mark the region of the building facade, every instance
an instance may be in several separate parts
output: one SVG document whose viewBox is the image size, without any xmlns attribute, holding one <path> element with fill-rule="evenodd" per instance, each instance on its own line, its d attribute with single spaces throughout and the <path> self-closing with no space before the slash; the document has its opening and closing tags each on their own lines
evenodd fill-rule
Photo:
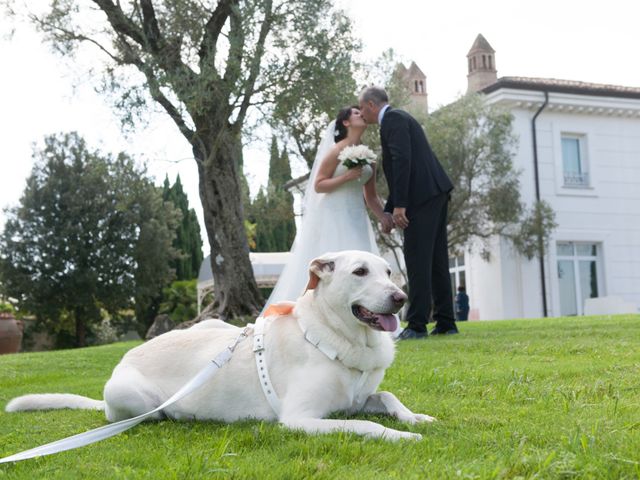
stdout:
<svg viewBox="0 0 640 480">
<path fill-rule="evenodd" d="M 519 141 L 513 160 L 516 168 L 522 172 L 520 178 L 522 200 L 531 207 L 538 198 L 549 203 L 555 212 L 557 225 L 542 259 L 527 260 L 516 253 L 504 238 L 493 238 L 490 260 L 486 261 L 472 252 L 451 261 L 452 281 L 465 284 L 471 303 L 470 319 L 501 319 L 577 315 L 585 315 L 585 304 L 594 305 L 590 298 L 607 298 L 610 312 L 637 311 L 640 304 L 640 88 L 635 88 L 551 79 L 512 77 L 497 78 L 491 83 L 481 82 L 469 72 L 469 90 L 483 94 L 487 102 L 505 107 L 514 115 L 513 130 Z M 495 71 L 495 56 L 492 48 L 492 66 Z"/>
</svg>

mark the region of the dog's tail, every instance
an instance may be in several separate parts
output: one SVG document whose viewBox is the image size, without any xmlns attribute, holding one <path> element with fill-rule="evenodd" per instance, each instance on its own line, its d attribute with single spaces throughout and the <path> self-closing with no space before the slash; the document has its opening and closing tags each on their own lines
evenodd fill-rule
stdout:
<svg viewBox="0 0 640 480">
<path fill-rule="evenodd" d="M 100 410 L 104 411 L 105 407 L 104 401 L 91 399 L 91 398 L 73 394 L 29 394 L 12 399 L 5 407 L 5 412 L 10 412 L 53 409 L 62 409 L 66 408 L 71 409 Z"/>
</svg>

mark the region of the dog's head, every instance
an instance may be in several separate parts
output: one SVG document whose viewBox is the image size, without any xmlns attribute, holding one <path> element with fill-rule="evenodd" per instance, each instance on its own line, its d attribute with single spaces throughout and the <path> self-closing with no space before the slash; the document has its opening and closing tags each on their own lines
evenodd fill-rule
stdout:
<svg viewBox="0 0 640 480">
<path fill-rule="evenodd" d="M 376 330 L 387 331 L 395 331 L 398 320 L 396 315 L 407 299 L 407 295 L 390 280 L 391 270 L 389 264 L 383 259 L 371 253 L 362 251 L 343 251 L 334 253 L 327 253 L 311 261 L 309 268 L 309 282 L 306 289 L 313 290 L 317 300 L 327 305 L 334 311 L 340 313 L 342 318 L 349 318 L 358 323 Z"/>
</svg>

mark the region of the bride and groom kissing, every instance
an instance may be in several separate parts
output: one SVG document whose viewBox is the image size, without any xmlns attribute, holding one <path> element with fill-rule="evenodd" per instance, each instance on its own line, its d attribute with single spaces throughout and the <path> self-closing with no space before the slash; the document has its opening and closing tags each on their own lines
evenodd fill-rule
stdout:
<svg viewBox="0 0 640 480">
<path fill-rule="evenodd" d="M 446 226 L 448 199 L 453 186 L 432 150 L 420 124 L 407 112 L 390 107 L 385 89 L 370 86 L 361 93 L 358 107 L 344 107 L 327 129 L 319 146 L 303 199 L 303 218 L 292 247 L 290 257 L 266 305 L 285 300 L 296 300 L 307 283 L 309 261 L 329 251 L 362 250 L 379 254 L 373 230 L 366 211 L 367 206 L 379 220 L 383 234 L 389 234 L 394 227 L 403 230 L 403 249 L 408 281 L 409 306 L 406 315 L 407 327 L 396 337 L 401 340 L 426 338 L 429 319 L 436 323 L 430 334 L 447 334 L 458 333 L 454 320 L 452 292 L 449 274 Z M 367 125 L 379 124 L 383 171 L 388 185 L 389 195 L 385 205 L 378 197 L 375 184 L 375 162 L 348 169 L 339 156 L 346 148 L 359 144 Z"/>
</svg>

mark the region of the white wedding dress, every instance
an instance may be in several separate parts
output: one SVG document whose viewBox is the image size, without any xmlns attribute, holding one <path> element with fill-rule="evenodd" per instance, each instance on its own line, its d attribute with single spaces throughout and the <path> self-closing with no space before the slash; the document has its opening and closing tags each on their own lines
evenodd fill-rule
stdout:
<svg viewBox="0 0 640 480">
<path fill-rule="evenodd" d="M 308 182 L 303 200 L 303 218 L 292 247 L 288 261 L 278 281 L 265 306 L 286 300 L 295 301 L 303 293 L 309 278 L 308 268 L 311 260 L 325 253 L 344 250 L 364 250 L 380 255 L 364 199 L 363 186 L 372 176 L 372 168 L 368 166 L 363 167 L 363 173 L 359 180 L 346 182 L 330 193 L 316 193 L 314 187 L 315 178 L 320 164 L 333 145 L 333 121 L 328 128 L 318 150 Z M 339 163 L 332 177 L 342 175 L 348 169 Z"/>
</svg>

